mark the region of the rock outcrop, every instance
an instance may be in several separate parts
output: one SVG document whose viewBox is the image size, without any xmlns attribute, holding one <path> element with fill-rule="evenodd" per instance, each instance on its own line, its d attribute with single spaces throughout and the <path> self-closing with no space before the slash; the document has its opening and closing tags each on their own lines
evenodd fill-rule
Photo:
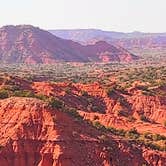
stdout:
<svg viewBox="0 0 166 166">
<path fill-rule="evenodd" d="M 21 98 L 15 97 L 0 101 L 0 143 L 1 147 L 0 152 L 0 166 L 73 166 L 101 166 L 99 165 L 108 166 L 119 166 L 123 165 L 132 166 L 140 166 L 141 164 L 154 165 L 163 166 L 166 161 L 165 154 L 153 152 L 147 149 L 143 149 L 137 146 L 132 145 L 125 141 L 117 140 L 113 138 L 109 138 L 110 142 L 105 141 L 100 139 L 102 133 L 93 128 L 86 123 L 77 121 L 67 114 L 50 108 L 40 100 L 32 98 Z"/>
<path fill-rule="evenodd" d="M 149 96 L 143 95 L 138 89 L 129 90 L 129 95 L 119 92 L 113 97 L 108 96 L 105 89 L 98 83 L 86 84 L 74 84 L 70 85 L 66 83 L 59 83 L 55 84 L 40 82 L 35 82 L 32 87 L 35 91 L 35 92 L 42 93 L 49 96 L 50 95 L 58 97 L 58 98 L 66 103 L 69 106 L 77 109 L 84 118 L 89 119 L 93 121 L 96 115 L 99 121 L 104 125 L 109 126 L 113 126 L 117 128 L 130 129 L 136 127 L 138 131 L 143 132 L 148 131 L 154 133 L 159 133 L 165 135 L 166 131 L 164 124 L 166 117 L 166 98 L 158 96 Z M 141 116 L 146 117 L 150 122 L 146 122 L 141 120 Z M 69 88 L 69 93 L 66 93 L 65 89 Z M 87 92 L 86 96 L 82 95 L 82 92 Z M 130 119 L 131 117 L 136 120 L 134 122 Z"/>
</svg>

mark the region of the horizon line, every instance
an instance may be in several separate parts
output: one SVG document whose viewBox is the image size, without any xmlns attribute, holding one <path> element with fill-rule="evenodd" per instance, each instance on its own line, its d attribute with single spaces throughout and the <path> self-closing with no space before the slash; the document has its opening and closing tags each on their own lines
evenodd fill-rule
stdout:
<svg viewBox="0 0 166 166">
<path fill-rule="evenodd" d="M 139 33 L 154 34 L 159 34 L 157 33 L 165 34 L 166 32 L 166 31 L 164 32 L 160 32 L 142 31 L 137 30 L 129 31 L 119 31 L 113 30 L 109 29 L 111 30 L 100 28 L 95 27 L 97 28 L 92 27 L 94 28 L 91 27 L 87 28 L 89 27 L 74 28 L 75 27 L 71 28 L 56 28 L 58 29 L 54 28 L 45 28 L 41 26 L 37 25 L 29 24 L 7 24 L 5 25 L 0 25 L 0 28 L 2 28 L 6 26 L 30 26 L 42 29 L 42 30 L 51 31 L 68 31 L 83 30 L 96 30 L 106 32 L 110 32 L 125 33 Z"/>
</svg>

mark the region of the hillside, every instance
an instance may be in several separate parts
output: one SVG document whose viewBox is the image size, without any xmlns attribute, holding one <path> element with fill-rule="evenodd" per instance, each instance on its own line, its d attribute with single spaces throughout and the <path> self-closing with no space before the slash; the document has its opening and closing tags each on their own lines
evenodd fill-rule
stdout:
<svg viewBox="0 0 166 166">
<path fill-rule="evenodd" d="M 156 40 L 154 39 L 159 38 L 155 41 L 160 43 L 166 43 L 164 42 L 166 35 L 166 33 L 149 33 L 137 32 L 137 31 L 129 33 L 120 32 L 110 31 L 105 31 L 97 29 L 75 29 L 71 30 L 50 30 L 48 31 L 55 35 L 65 39 L 69 39 L 74 41 L 83 42 L 81 43 L 86 43 L 86 42 L 96 38 L 101 39 L 103 39 L 111 41 L 124 39 L 128 40 L 137 39 L 146 39 L 150 38 Z M 161 37 L 161 42 L 159 39 Z"/>
<path fill-rule="evenodd" d="M 16 77 L 2 77 L 0 85 L 0 145 L 0 160 L 1 166 L 22 166 L 26 165 L 47 166 L 77 166 L 101 166 L 119 166 L 123 165 L 132 166 L 148 165 L 153 166 L 164 166 L 166 161 L 164 140 L 165 142 L 165 127 L 162 125 L 165 118 L 165 98 L 156 97 L 141 95 L 138 89 L 129 89 L 130 94 L 124 94 L 117 90 L 112 94 L 108 96 L 108 94 L 99 83 L 87 84 L 56 83 L 46 82 L 32 82 Z M 139 116 L 144 114 L 149 121 L 140 120 Z M 142 112 L 142 106 L 144 106 L 144 112 Z M 151 102 L 153 107 L 148 106 Z"/>
<path fill-rule="evenodd" d="M 139 55 L 146 58 L 147 57 L 156 57 L 156 59 L 161 57 L 165 57 L 166 49 L 166 33 L 148 33 L 136 32 L 126 33 L 110 31 L 105 31 L 94 29 L 78 29 L 74 30 L 50 30 L 51 33 L 65 39 L 69 39 L 85 44 L 94 43 L 101 40 L 106 41 L 111 44 L 118 45 L 124 48 L 137 55 Z"/>
<path fill-rule="evenodd" d="M 66 61 L 69 62 L 96 62 L 119 61 L 126 62 L 134 60 L 138 58 L 124 49 L 121 49 L 105 42 L 97 42 L 96 44 L 85 46 L 70 40 L 65 40 L 57 37 L 48 32 L 32 26 L 28 25 L 21 25 L 17 26 L 5 26 L 0 29 L 0 57 L 1 63 L 26 63 L 31 64 L 42 63 L 47 64 Z"/>
</svg>

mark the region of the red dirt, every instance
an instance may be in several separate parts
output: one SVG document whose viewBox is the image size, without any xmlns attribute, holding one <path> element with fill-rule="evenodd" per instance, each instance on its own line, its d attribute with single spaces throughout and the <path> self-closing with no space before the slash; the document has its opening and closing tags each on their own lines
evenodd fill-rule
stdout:
<svg viewBox="0 0 166 166">
<path fill-rule="evenodd" d="M 96 166 L 120 166 L 121 164 L 129 166 L 139 166 L 144 163 L 148 163 L 152 165 L 164 166 L 166 162 L 166 157 L 164 153 L 157 152 L 145 149 L 144 148 L 144 153 L 141 148 L 130 144 L 125 141 L 117 140 L 110 137 L 111 144 L 109 144 L 102 142 L 98 139 L 102 133 L 89 126 L 89 125 L 75 120 L 68 115 L 57 110 L 52 110 L 40 100 L 32 98 L 14 98 L 0 100 L 0 144 L 4 146 L 0 151 L 0 160 L 1 166 L 23 166 L 27 165 L 46 166 Z"/>
<path fill-rule="evenodd" d="M 164 124 L 166 117 L 166 98 L 157 96 L 146 96 L 141 94 L 139 90 L 135 89 L 130 95 L 126 95 L 119 93 L 118 95 L 122 97 L 125 102 L 125 105 L 118 100 L 108 96 L 106 92 L 99 83 L 87 84 L 71 84 L 70 86 L 66 83 L 61 83 L 53 84 L 41 82 L 35 82 L 32 88 L 39 93 L 43 93 L 47 95 L 52 95 L 57 97 L 64 101 L 66 104 L 79 110 L 79 113 L 87 119 L 93 120 L 96 115 L 98 116 L 100 122 L 104 125 L 109 126 L 113 126 L 118 128 L 129 129 L 135 127 L 141 132 L 148 131 L 154 133 L 158 133 L 166 135 L 166 127 L 165 129 Z M 101 109 L 98 113 L 88 109 L 88 103 L 85 96 L 84 98 L 81 94 L 81 91 L 85 91 L 89 93 L 89 98 L 92 98 L 92 103 Z M 130 122 L 127 118 L 123 116 L 119 116 L 118 113 L 121 110 L 126 113 L 130 116 L 134 117 L 137 120 L 134 122 Z M 141 115 L 145 116 L 153 123 L 144 122 L 139 119 Z M 65 92 L 65 88 L 67 88 L 70 87 L 70 93 L 68 94 Z M 131 92 L 131 88 L 129 91 Z"/>
</svg>

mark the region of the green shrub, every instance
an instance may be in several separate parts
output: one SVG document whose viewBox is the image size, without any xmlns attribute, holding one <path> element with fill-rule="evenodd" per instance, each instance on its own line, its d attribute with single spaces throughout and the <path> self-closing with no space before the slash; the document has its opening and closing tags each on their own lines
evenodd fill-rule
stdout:
<svg viewBox="0 0 166 166">
<path fill-rule="evenodd" d="M 98 106 L 94 106 L 94 104 L 91 108 L 92 111 L 96 112 L 100 112 L 101 111 L 99 107 Z"/>
<path fill-rule="evenodd" d="M 150 122 L 148 118 L 144 115 L 141 115 L 140 118 L 140 120 L 146 122 Z"/>
<path fill-rule="evenodd" d="M 149 132 L 145 132 L 143 135 L 143 137 L 144 139 L 153 140 L 153 134 Z"/>
<path fill-rule="evenodd" d="M 123 129 L 119 129 L 115 131 L 115 134 L 119 136 L 123 136 L 123 138 L 126 134 L 126 131 Z"/>
<path fill-rule="evenodd" d="M 122 110 L 119 110 L 118 112 L 118 116 L 121 116 L 128 117 L 128 113 Z"/>
<path fill-rule="evenodd" d="M 144 163 L 145 164 L 140 165 L 143 166 L 148 166 L 148 165 Z"/>
<path fill-rule="evenodd" d="M 102 135 L 98 137 L 101 142 L 103 143 L 107 143 L 108 144 L 110 140 L 108 136 L 103 134 L 104 135 Z"/>
<path fill-rule="evenodd" d="M 136 120 L 137 119 L 132 116 L 130 114 L 128 117 L 128 121 L 131 122 L 135 122 Z"/>
<path fill-rule="evenodd" d="M 166 140 L 166 136 L 158 134 L 154 134 L 153 136 L 153 140 L 156 141 L 162 140 Z"/>
<path fill-rule="evenodd" d="M 48 97 L 42 94 L 36 94 L 35 97 L 41 100 L 46 101 L 48 100 Z"/>
<path fill-rule="evenodd" d="M 164 151 L 164 148 L 159 145 L 155 144 L 152 142 L 147 142 L 149 143 L 145 143 L 145 146 L 149 147 L 154 150 Z"/>
<path fill-rule="evenodd" d="M 89 93 L 85 91 L 81 91 L 81 95 L 85 97 L 86 97 L 90 96 L 87 94 Z"/>
<path fill-rule="evenodd" d="M 103 130 L 102 131 L 106 130 L 105 126 L 103 126 L 99 121 L 95 121 L 91 124 L 93 124 L 93 126 L 99 130 Z"/>
<path fill-rule="evenodd" d="M 51 107 L 55 109 L 59 109 L 63 107 L 63 103 L 59 100 L 52 97 L 48 99 L 50 100 L 48 102 Z"/>
<path fill-rule="evenodd" d="M 126 137 L 130 138 L 131 139 L 137 139 L 141 136 L 140 135 L 136 129 L 137 128 L 133 128 L 131 129 L 126 133 Z"/>
<path fill-rule="evenodd" d="M 113 96 L 116 92 L 115 93 L 115 88 L 113 86 L 111 89 L 110 87 L 107 91 L 107 96 L 109 97 Z"/>
<path fill-rule="evenodd" d="M 71 88 L 70 87 L 66 87 L 65 89 L 65 93 L 68 94 L 72 93 L 71 92 Z"/>
<path fill-rule="evenodd" d="M 19 91 L 15 91 L 12 95 L 12 96 L 21 97 L 35 97 L 33 92 L 32 91 L 24 90 L 17 90 Z"/>
<path fill-rule="evenodd" d="M 116 130 L 117 131 L 114 127 L 110 127 L 110 126 L 106 128 L 108 131 L 114 134 L 116 134 Z"/>
<path fill-rule="evenodd" d="M 13 87 L 12 85 L 10 89 L 13 91 L 17 91 L 21 89 L 20 88 L 18 85 L 13 85 Z"/>
<path fill-rule="evenodd" d="M 1 89 L 0 92 L 0 99 L 4 99 L 9 97 L 9 92 L 7 90 Z"/>
<path fill-rule="evenodd" d="M 68 112 L 69 114 L 77 119 L 81 120 L 82 118 L 75 108 L 72 108 L 68 109 Z"/>
</svg>

